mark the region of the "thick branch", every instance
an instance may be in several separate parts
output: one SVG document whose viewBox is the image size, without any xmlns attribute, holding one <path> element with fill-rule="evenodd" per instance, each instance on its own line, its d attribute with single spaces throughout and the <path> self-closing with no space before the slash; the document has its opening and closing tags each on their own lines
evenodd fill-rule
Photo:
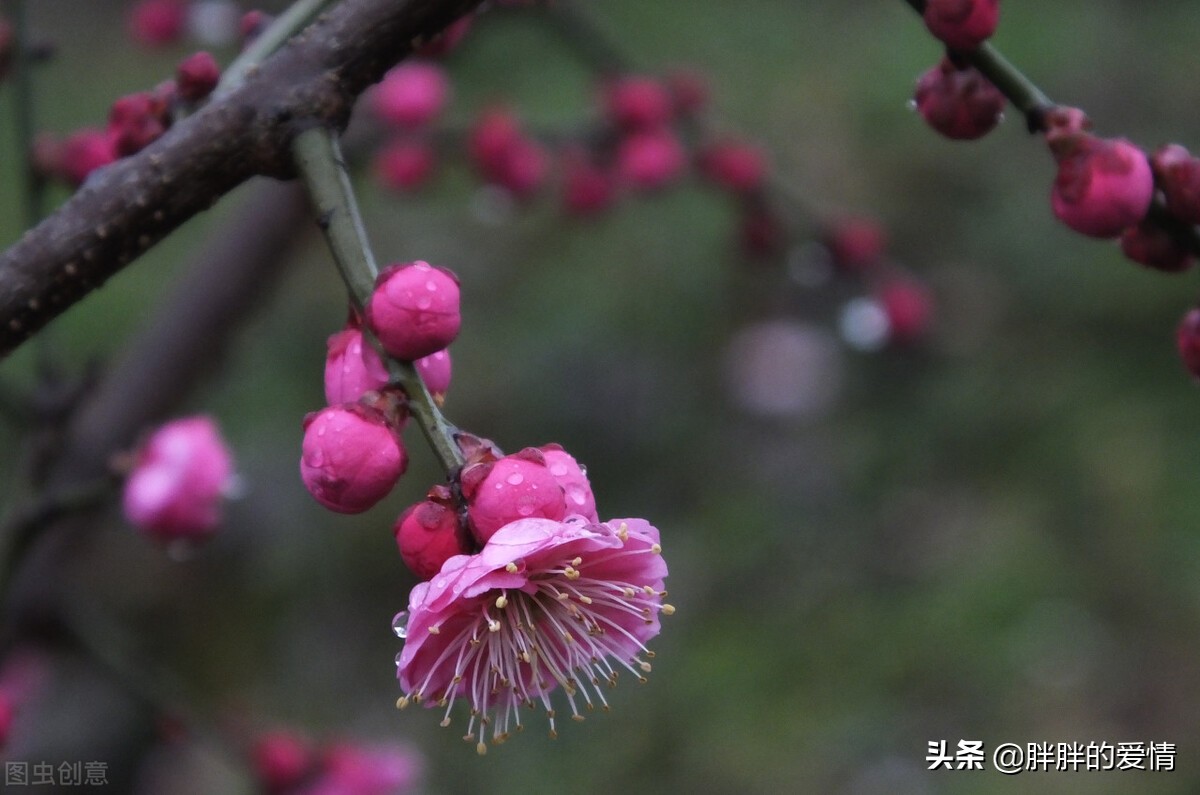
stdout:
<svg viewBox="0 0 1200 795">
<path fill-rule="evenodd" d="M 257 174 L 288 178 L 294 175 L 290 144 L 298 133 L 317 124 L 343 129 L 357 96 L 411 50 L 478 5 L 481 0 L 344 0 L 246 77 L 242 85 L 178 124 L 145 150 L 96 172 L 70 200 L 0 256 L 0 357 L 8 352 L 177 227 L 243 181 Z"/>
</svg>

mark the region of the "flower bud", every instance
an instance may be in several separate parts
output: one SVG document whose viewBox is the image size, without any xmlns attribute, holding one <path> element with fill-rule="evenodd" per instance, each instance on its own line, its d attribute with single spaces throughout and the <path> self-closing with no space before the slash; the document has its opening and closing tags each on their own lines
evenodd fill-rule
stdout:
<svg viewBox="0 0 1200 795">
<path fill-rule="evenodd" d="M 128 19 L 129 33 L 136 42 L 147 46 L 156 47 L 173 43 L 181 37 L 186 19 L 186 6 L 179 0 L 141 0 L 131 11 Z"/>
<path fill-rule="evenodd" d="M 408 465 L 406 452 L 398 436 L 379 411 L 357 404 L 346 404 L 327 408 L 306 417 L 300 470 L 304 484 L 312 496 L 325 507 L 339 513 L 360 513 L 373 506 L 389 493 Z"/>
<path fill-rule="evenodd" d="M 786 239 L 786 230 L 777 216 L 764 206 L 754 206 L 745 211 L 740 218 L 739 237 L 741 247 L 747 255 L 760 259 L 768 259 L 781 253 Z"/>
<path fill-rule="evenodd" d="M 498 164 L 489 179 L 507 190 L 518 199 L 527 200 L 533 197 L 544 182 L 549 166 L 549 158 L 543 146 L 533 139 L 522 136 L 513 142 Z"/>
<path fill-rule="evenodd" d="M 921 338 L 927 330 L 932 318 L 933 303 L 928 290 L 922 285 L 908 280 L 895 280 L 883 286 L 879 294 L 879 300 L 888 320 L 890 340 L 900 344 L 909 344 Z"/>
<path fill-rule="evenodd" d="M 549 472 L 563 489 L 566 506 L 566 515 L 580 515 L 592 522 L 599 521 L 593 492 L 584 470 L 572 456 L 556 444 L 549 444 L 540 448 Z"/>
<path fill-rule="evenodd" d="M 1101 139 L 1086 133 L 1079 133 L 1072 139 L 1062 139 L 1055 142 L 1058 171 L 1052 192 L 1052 206 L 1055 216 L 1073 230 L 1096 238 L 1112 238 L 1144 218 L 1152 200 L 1154 185 L 1150 166 L 1143 152 L 1125 139 Z"/>
<path fill-rule="evenodd" d="M 760 149 L 752 145 L 737 141 L 723 141 L 711 145 L 699 155 L 699 164 L 701 173 L 719 187 L 736 194 L 744 194 L 751 193 L 761 188 L 765 180 L 767 166 L 764 154 Z"/>
<path fill-rule="evenodd" d="M 927 0 L 923 14 L 924 21 L 930 32 L 949 47 L 956 50 L 973 50 L 993 35 L 998 23 L 999 0 Z"/>
<path fill-rule="evenodd" d="M 617 169 L 623 180 L 639 191 L 652 191 L 662 189 L 680 176 L 686 164 L 686 157 L 682 146 L 675 134 L 665 129 L 636 132 L 624 138 L 620 144 L 617 156 Z"/>
<path fill-rule="evenodd" d="M 324 373 L 325 395 L 327 404 L 332 406 L 356 402 L 368 391 L 381 389 L 389 383 L 389 375 L 380 357 L 374 348 L 366 343 L 360 330 L 353 326 L 331 336 L 328 340 L 328 349 Z"/>
<path fill-rule="evenodd" d="M 674 113 L 674 99 L 666 87 L 656 79 L 644 76 L 625 76 L 606 83 L 602 90 L 602 99 L 606 114 L 613 124 L 625 130 L 645 130 L 659 127 L 670 121 Z"/>
<path fill-rule="evenodd" d="M 59 164 L 63 178 L 72 186 L 80 186 L 92 172 L 115 161 L 117 157 L 114 139 L 104 131 L 93 129 L 83 129 L 70 134 L 62 143 Z"/>
<path fill-rule="evenodd" d="M 416 360 L 414 366 L 435 400 L 439 401 L 443 400 L 451 382 L 452 368 L 452 362 L 449 350 L 445 349 Z"/>
<path fill-rule="evenodd" d="M 501 170 L 512 146 L 522 135 L 519 121 L 511 111 L 506 108 L 490 108 L 482 113 L 475 122 L 470 132 L 467 147 L 470 158 L 477 170 L 486 178 Z"/>
<path fill-rule="evenodd" d="M 1165 272 L 1182 272 L 1191 267 L 1193 260 L 1191 252 L 1185 248 L 1165 229 L 1159 224 L 1145 220 L 1140 223 L 1126 228 L 1121 236 L 1120 243 L 1122 251 L 1126 257 L 1140 264 Z"/>
<path fill-rule="evenodd" d="M 204 538 L 211 534 L 219 524 L 221 504 L 232 483 L 232 458 L 211 417 L 197 416 L 167 423 L 154 432 L 137 452 L 133 468 L 125 484 L 123 495 L 123 510 L 128 521 L 148 535 L 163 540 Z"/>
<path fill-rule="evenodd" d="M 396 66 L 386 74 L 376 90 L 374 98 L 374 107 L 379 117 L 386 122 L 407 129 L 412 129 L 424 126 L 440 113 L 446 103 L 449 91 L 449 84 L 443 69 L 437 65 L 421 62 L 408 62 Z"/>
<path fill-rule="evenodd" d="M 565 211 L 577 217 L 593 216 L 607 210 L 614 202 L 616 189 L 612 175 L 592 161 L 584 152 L 569 152 L 565 157 L 563 163 L 563 203 Z"/>
<path fill-rule="evenodd" d="M 239 25 L 239 33 L 243 48 L 255 39 L 274 21 L 272 16 L 260 10 L 255 9 L 247 12 L 242 16 Z"/>
<path fill-rule="evenodd" d="M 945 137 L 956 140 L 971 140 L 979 138 L 991 131 L 1001 119 L 1006 100 L 1002 93 L 985 77 L 973 67 L 958 68 L 946 57 L 940 64 L 925 72 L 918 80 L 914 101 L 917 110 L 930 126 Z"/>
<path fill-rule="evenodd" d="M 427 580 L 439 572 L 447 559 L 457 555 L 471 552 L 462 548 L 460 527 L 454 506 L 451 501 L 436 501 L 428 499 L 407 508 L 397 520 L 394 526 L 394 535 L 402 558 L 406 566 L 420 579 Z"/>
<path fill-rule="evenodd" d="M 389 266 L 381 272 L 366 308 L 366 322 L 390 356 L 403 360 L 416 360 L 446 348 L 457 336 L 461 324 L 459 284 L 448 270 L 434 267 L 422 261 Z"/>
<path fill-rule="evenodd" d="M 437 37 L 417 48 L 415 52 L 418 56 L 425 58 L 443 58 L 457 48 L 470 29 L 474 18 L 472 14 L 468 14 L 461 17 L 442 31 Z"/>
<path fill-rule="evenodd" d="M 1200 158 L 1192 157 L 1187 149 L 1177 144 L 1169 144 L 1158 150 L 1152 157 L 1152 169 L 1163 192 L 1167 208 L 1176 217 L 1189 224 L 1200 224 Z"/>
<path fill-rule="evenodd" d="M 825 243 L 835 266 L 847 272 L 860 272 L 876 264 L 882 259 L 887 243 L 886 234 L 880 224 L 869 218 L 851 218 L 839 219 L 830 224 L 825 233 Z"/>
<path fill-rule="evenodd" d="M 221 70 L 214 57 L 209 52 L 199 51 L 187 58 L 177 67 L 176 82 L 178 96 L 185 102 L 194 104 L 208 97 L 218 84 L 221 74 Z"/>
<path fill-rule="evenodd" d="M 696 71 L 683 69 L 673 71 L 667 75 L 667 84 L 673 100 L 675 114 L 681 117 L 694 117 L 704 110 L 708 104 L 710 92 L 708 82 L 704 75 Z"/>
<path fill-rule="evenodd" d="M 254 772 L 268 793 L 275 795 L 291 791 L 309 776 L 315 767 L 316 760 L 308 743 L 303 739 L 289 732 L 275 731 L 263 735 L 255 742 L 251 754 Z"/>
<path fill-rule="evenodd" d="M 1195 307 L 1186 313 L 1177 330 L 1177 345 L 1179 354 L 1184 365 L 1194 378 L 1200 381 L 1200 307 Z"/>
<path fill-rule="evenodd" d="M 114 142 L 115 152 L 118 157 L 124 157 L 137 153 L 161 136 L 166 131 L 165 118 L 165 108 L 154 95 L 148 92 L 140 92 L 118 98 L 111 107 L 108 120 L 107 133 L 110 139 Z"/>
<path fill-rule="evenodd" d="M 534 517 L 561 520 L 566 515 L 566 503 L 563 489 L 548 468 L 543 454 L 535 448 L 528 448 L 519 453 L 507 456 L 493 463 L 471 465 L 463 469 L 462 480 L 463 495 L 468 500 L 468 513 L 476 540 L 483 545 L 500 528 L 516 520 Z"/>
<path fill-rule="evenodd" d="M 396 192 L 403 193 L 414 191 L 428 181 L 434 170 L 435 160 L 433 149 L 426 142 L 398 139 L 386 145 L 378 151 L 375 157 L 375 173 L 383 186 Z"/>
</svg>

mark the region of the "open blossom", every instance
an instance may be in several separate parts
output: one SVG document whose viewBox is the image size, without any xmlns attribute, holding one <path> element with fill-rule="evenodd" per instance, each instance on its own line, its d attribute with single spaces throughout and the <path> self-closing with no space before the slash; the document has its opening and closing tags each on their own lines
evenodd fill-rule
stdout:
<svg viewBox="0 0 1200 795">
<path fill-rule="evenodd" d="M 215 423 L 210 417 L 198 416 L 174 421 L 159 428 L 138 451 L 134 467 L 125 485 L 123 500 L 124 513 L 130 523 L 152 536 L 167 539 L 184 537 L 197 538 L 209 535 L 219 523 L 221 503 L 232 483 L 232 459 Z"/>
<path fill-rule="evenodd" d="M 645 644 L 660 631 L 659 614 L 672 615 L 674 608 L 663 601 L 666 572 L 657 529 L 641 518 L 592 523 L 577 516 L 564 521 L 536 518 L 516 520 L 497 531 L 478 554 L 451 557 L 432 580 L 418 584 L 411 593 L 407 612 L 397 615 L 394 630 L 407 640 L 396 662 L 403 695 L 396 704 L 422 703 L 444 709 L 442 726 L 448 726 L 454 703 L 461 698 L 471 707 L 465 740 L 475 742 L 478 753 L 486 753 L 485 734 L 497 745 L 522 727 L 521 711 L 539 704 L 545 709 L 552 738 L 556 733 L 552 692 L 561 685 L 574 720 L 584 720 L 581 710 L 608 709 L 602 686 L 615 684 L 621 667 L 643 682 L 653 656 Z"/>
</svg>

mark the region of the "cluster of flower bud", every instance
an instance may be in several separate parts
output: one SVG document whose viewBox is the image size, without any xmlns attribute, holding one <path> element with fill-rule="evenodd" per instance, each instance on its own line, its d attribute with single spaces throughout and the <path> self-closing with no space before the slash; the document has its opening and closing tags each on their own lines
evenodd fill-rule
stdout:
<svg viewBox="0 0 1200 795">
<path fill-rule="evenodd" d="M 435 400 L 441 401 L 449 387 L 452 363 L 447 348 L 457 335 L 461 322 L 458 280 L 450 272 L 420 261 L 393 265 L 381 271 L 361 322 L 354 314 L 345 329 L 329 337 L 324 377 L 327 407 L 306 417 L 300 467 L 302 478 L 310 494 L 325 507 L 338 513 L 360 513 L 374 506 L 389 493 L 407 468 L 408 459 L 402 436 L 408 417 L 406 394 L 390 387 L 391 379 L 382 357 L 364 335 L 364 325 L 390 358 L 412 362 Z"/>
<path fill-rule="evenodd" d="M 316 793 L 336 793 L 340 795 L 401 795 L 417 791 L 422 774 L 423 760 L 417 752 L 404 745 L 383 745 L 344 740 L 319 744 L 291 730 L 277 730 L 261 734 L 254 742 L 250 755 L 253 773 L 262 791 L 272 795 L 312 795 Z"/>
</svg>

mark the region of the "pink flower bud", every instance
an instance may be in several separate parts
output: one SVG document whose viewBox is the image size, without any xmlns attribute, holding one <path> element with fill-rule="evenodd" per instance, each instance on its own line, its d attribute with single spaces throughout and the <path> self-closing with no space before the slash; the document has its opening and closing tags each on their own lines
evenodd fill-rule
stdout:
<svg viewBox="0 0 1200 795">
<path fill-rule="evenodd" d="M 566 515 L 580 515 L 592 522 L 599 521 L 593 492 L 584 470 L 572 456 L 555 443 L 540 448 L 550 473 L 563 489 L 566 506 Z"/>
<path fill-rule="evenodd" d="M 1157 270 L 1173 273 L 1187 271 L 1194 261 L 1191 252 L 1185 248 L 1165 229 L 1160 225 L 1146 220 L 1125 229 L 1121 236 L 1120 243 L 1122 251 L 1126 257 L 1138 263 Z"/>
<path fill-rule="evenodd" d="M 277 731 L 262 735 L 254 744 L 251 755 L 254 770 L 258 779 L 271 795 L 280 795 L 293 789 L 309 776 L 317 762 L 307 741 L 289 732 Z"/>
<path fill-rule="evenodd" d="M 443 399 L 451 383 L 452 365 L 450 352 L 446 349 L 415 360 L 414 366 L 432 395 L 437 401 Z"/>
<path fill-rule="evenodd" d="M 1158 150 L 1152 157 L 1152 169 L 1163 192 L 1167 208 L 1173 215 L 1189 224 L 1200 224 L 1200 158 L 1192 157 L 1187 149 L 1177 144 L 1169 144 Z"/>
<path fill-rule="evenodd" d="M 919 78 L 914 99 L 917 110 L 930 126 L 945 137 L 956 140 L 971 140 L 979 138 L 991 131 L 1001 120 L 1006 101 L 1002 93 L 976 69 L 970 67 L 958 68 L 946 57 L 939 64 L 927 71 Z"/>
<path fill-rule="evenodd" d="M 116 154 L 121 158 L 137 153 L 165 133 L 164 108 L 154 95 L 148 92 L 141 92 L 117 98 L 110 110 L 107 131 L 108 135 L 114 142 Z"/>
<path fill-rule="evenodd" d="M 1079 133 L 1073 141 L 1061 140 L 1055 142 L 1058 171 L 1052 192 L 1052 206 L 1055 216 L 1069 227 L 1082 234 L 1100 238 L 1112 238 L 1144 218 L 1152 200 L 1154 185 L 1150 166 L 1143 152 L 1125 139 L 1100 139 L 1086 133 Z"/>
<path fill-rule="evenodd" d="M 137 43 L 152 47 L 162 46 L 177 41 L 182 35 L 186 19 L 186 6 L 179 0 L 142 0 L 131 10 L 128 20 L 129 33 Z"/>
<path fill-rule="evenodd" d="M 0 750 L 4 749 L 9 741 L 17 710 L 15 700 L 12 694 L 5 689 L 0 688 Z"/>
<path fill-rule="evenodd" d="M 260 35 L 273 20 L 273 17 L 260 10 L 252 10 L 245 13 L 242 17 L 239 24 L 239 34 L 243 47 L 249 44 Z"/>
<path fill-rule="evenodd" d="M 606 210 L 612 206 L 615 198 L 616 188 L 613 176 L 590 160 L 586 154 L 581 152 L 569 152 L 565 157 L 563 163 L 563 199 L 564 209 L 570 214 L 581 217 L 593 216 Z"/>
<path fill-rule="evenodd" d="M 468 153 L 475 167 L 487 178 L 501 170 L 512 146 L 522 135 L 519 120 L 506 108 L 492 108 L 480 115 L 473 126 L 468 139 Z"/>
<path fill-rule="evenodd" d="M 656 79 L 643 76 L 626 76 L 606 83 L 602 90 L 602 100 L 608 117 L 613 124 L 625 130 L 645 130 L 659 127 L 670 121 L 674 114 L 674 99 L 666 87 Z"/>
<path fill-rule="evenodd" d="M 682 145 L 673 133 L 665 129 L 632 133 L 623 140 L 618 148 L 617 162 L 618 172 L 624 180 L 638 190 L 651 191 L 662 189 L 680 176 L 686 164 L 686 158 Z"/>
<path fill-rule="evenodd" d="M 341 513 L 360 513 L 373 506 L 389 493 L 408 465 L 406 452 L 398 436 L 380 412 L 357 404 L 346 404 L 336 407 L 329 407 L 306 417 L 300 470 L 305 486 L 316 500 L 330 510 Z"/>
<path fill-rule="evenodd" d="M 1187 311 L 1177 330 L 1177 345 L 1179 354 L 1184 365 L 1194 378 L 1200 381 L 1200 306 Z"/>
<path fill-rule="evenodd" d="M 462 548 L 460 527 L 453 503 L 425 500 L 406 509 L 397 520 L 394 526 L 394 535 L 402 558 L 406 566 L 420 579 L 427 580 L 439 572 L 447 559 L 457 555 L 471 552 Z"/>
<path fill-rule="evenodd" d="M 927 0 L 923 15 L 925 23 L 930 32 L 949 47 L 958 50 L 973 50 L 993 35 L 998 23 L 999 0 Z"/>
<path fill-rule="evenodd" d="M 563 489 L 548 468 L 543 454 L 534 448 L 528 448 L 517 454 L 506 456 L 493 463 L 470 465 L 463 470 L 462 479 L 463 496 L 468 500 L 468 513 L 476 540 L 483 545 L 500 528 L 519 519 L 536 517 L 560 520 L 566 515 L 566 503 Z"/>
<path fill-rule="evenodd" d="M 380 357 L 373 347 L 366 344 L 359 329 L 350 327 L 331 336 L 328 340 L 328 349 L 324 373 L 325 395 L 327 404 L 332 406 L 356 402 L 368 391 L 382 389 L 391 379 Z"/>
<path fill-rule="evenodd" d="M 422 759 L 417 753 L 401 745 L 389 746 L 342 742 L 331 747 L 324 755 L 324 769 L 311 788 L 304 790 L 305 795 L 402 795 L 416 790 L 422 771 Z"/>
<path fill-rule="evenodd" d="M 922 337 L 927 330 L 932 318 L 933 302 L 928 290 L 922 285 L 915 282 L 897 280 L 883 286 L 879 294 L 879 300 L 888 320 L 891 341 L 905 345 L 914 342 Z"/>
<path fill-rule="evenodd" d="M 760 259 L 768 259 L 781 253 L 786 235 L 786 231 L 777 216 L 765 207 L 757 206 L 751 208 L 740 217 L 739 237 L 742 248 L 749 256 Z"/>
<path fill-rule="evenodd" d="M 446 103 L 449 91 L 449 84 L 443 69 L 435 64 L 420 62 L 410 62 L 398 65 L 387 73 L 376 90 L 374 98 L 374 107 L 379 117 L 386 122 L 407 129 L 414 129 L 425 125 L 440 113 Z"/>
<path fill-rule="evenodd" d="M 197 539 L 209 536 L 219 524 L 222 499 L 230 488 L 232 476 L 232 459 L 214 421 L 205 415 L 168 422 L 154 432 L 136 454 L 135 464 L 126 482 L 123 495 L 123 508 L 126 519 L 143 532 L 162 540 L 184 538 Z"/>
<path fill-rule="evenodd" d="M 404 360 L 416 360 L 446 348 L 457 336 L 461 323 L 459 285 L 452 273 L 422 261 L 391 265 L 381 272 L 366 308 L 366 322 L 390 356 Z"/>
<path fill-rule="evenodd" d="M 63 178 L 73 186 L 80 186 L 92 172 L 115 161 L 117 156 L 114 140 L 104 131 L 93 129 L 83 129 L 70 134 L 62 144 L 60 165 Z"/>
<path fill-rule="evenodd" d="M 549 160 L 545 150 L 540 144 L 532 139 L 521 136 L 509 148 L 499 166 L 491 176 L 492 180 L 521 200 L 528 200 L 534 195 L 544 182 L 549 166 Z"/>
<path fill-rule="evenodd" d="M 375 158 L 375 173 L 384 187 L 397 192 L 403 193 L 415 190 L 427 182 L 434 170 L 435 158 L 433 149 L 426 142 L 400 139 L 388 144 L 378 151 Z"/>
<path fill-rule="evenodd" d="M 711 145 L 700 154 L 699 163 L 701 173 L 719 187 L 736 194 L 745 194 L 760 190 L 765 180 L 767 167 L 764 153 L 755 146 L 740 141 L 723 141 Z"/>
<path fill-rule="evenodd" d="M 194 104 L 208 97 L 218 84 L 221 74 L 221 70 L 214 57 L 209 52 L 201 51 L 186 58 L 177 69 L 176 78 L 178 95 L 185 102 Z"/>
<path fill-rule="evenodd" d="M 849 272 L 860 272 L 876 264 L 882 259 L 886 246 L 886 233 L 877 221 L 866 218 L 843 218 L 832 223 L 826 231 L 825 242 L 835 266 Z"/>
</svg>

